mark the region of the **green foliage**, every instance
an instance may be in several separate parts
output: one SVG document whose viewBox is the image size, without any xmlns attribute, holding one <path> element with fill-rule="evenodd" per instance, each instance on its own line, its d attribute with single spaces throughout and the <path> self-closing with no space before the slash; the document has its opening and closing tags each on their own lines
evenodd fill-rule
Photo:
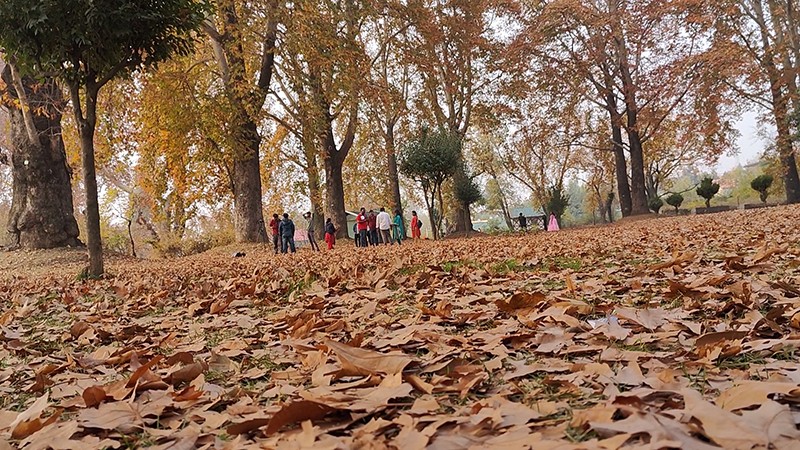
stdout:
<svg viewBox="0 0 800 450">
<path fill-rule="evenodd" d="M 772 185 L 774 177 L 768 174 L 759 175 L 759 176 L 752 180 L 750 184 L 751 188 L 759 193 L 760 200 L 765 204 L 770 193 L 768 191 Z"/>
<path fill-rule="evenodd" d="M 23 68 L 36 73 L 46 73 L 78 85 L 94 84 L 96 89 L 115 76 L 159 63 L 173 55 L 185 55 L 191 52 L 194 40 L 193 31 L 197 29 L 206 15 L 208 5 L 205 1 L 187 0 L 59 0 L 4 0 L 0 5 L 0 46 L 4 47 L 12 60 Z"/>
<path fill-rule="evenodd" d="M 480 188 L 473 177 L 468 175 L 465 171 L 459 171 L 454 178 L 454 193 L 458 202 L 466 208 L 475 203 L 481 200 L 483 196 Z"/>
<path fill-rule="evenodd" d="M 459 166 L 462 144 L 460 137 L 446 131 L 431 131 L 424 127 L 401 151 L 400 160 L 400 171 L 410 178 L 421 183 L 425 187 L 440 187 L 443 182 L 454 175 Z"/>
<path fill-rule="evenodd" d="M 399 164 L 400 171 L 405 175 L 420 184 L 424 191 L 426 204 L 432 221 L 434 238 L 438 238 L 441 227 L 442 216 L 436 211 L 443 211 L 442 185 L 445 181 L 454 176 L 461 166 L 462 139 L 456 134 L 441 130 L 431 132 L 428 128 L 424 128 L 406 144 L 400 153 Z M 473 200 L 472 186 L 466 186 L 463 190 L 464 200 Z M 480 194 L 478 189 L 478 200 Z"/>
<path fill-rule="evenodd" d="M 658 214 L 660 210 L 663 206 L 664 205 L 664 201 L 659 197 L 654 197 L 648 200 L 648 206 L 650 210 L 657 214 Z"/>
<path fill-rule="evenodd" d="M 560 224 L 562 215 L 563 215 L 570 203 L 570 197 L 563 192 L 562 188 L 554 186 L 548 192 L 548 201 L 546 207 L 547 211 L 555 214 Z"/>
<path fill-rule="evenodd" d="M 710 207 L 710 202 L 713 197 L 719 192 L 720 187 L 718 183 L 714 183 L 712 177 L 704 177 L 701 181 L 699 186 L 696 189 L 696 193 L 700 196 L 705 199 L 706 207 Z"/>
<path fill-rule="evenodd" d="M 666 203 L 675 208 L 676 214 L 677 214 L 679 208 L 683 202 L 684 200 L 684 196 L 679 193 L 673 193 L 666 198 Z"/>
</svg>

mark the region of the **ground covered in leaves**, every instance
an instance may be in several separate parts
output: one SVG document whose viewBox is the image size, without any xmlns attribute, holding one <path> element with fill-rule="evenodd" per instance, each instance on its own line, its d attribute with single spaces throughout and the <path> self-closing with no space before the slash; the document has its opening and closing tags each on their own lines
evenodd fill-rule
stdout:
<svg viewBox="0 0 800 450">
<path fill-rule="evenodd" d="M 153 261 L 111 260 L 107 280 L 81 281 L 74 267 L 48 266 L 27 274 L 19 266 L 0 275 L 0 449 L 163 448 L 243 448 L 554 449 L 741 449 L 796 448 L 800 418 L 800 367 L 797 360 L 800 328 L 800 207 L 782 207 L 759 211 L 633 222 L 609 227 L 505 237 L 488 237 L 357 250 L 348 242 L 330 253 L 277 256 L 256 247 L 244 248 L 245 258 L 232 258 L 233 247 L 183 259 Z"/>
</svg>

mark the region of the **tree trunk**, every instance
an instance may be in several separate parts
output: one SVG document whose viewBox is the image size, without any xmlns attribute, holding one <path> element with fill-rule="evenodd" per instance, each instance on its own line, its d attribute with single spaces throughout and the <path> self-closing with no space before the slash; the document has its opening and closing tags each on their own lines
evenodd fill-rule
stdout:
<svg viewBox="0 0 800 450">
<path fill-rule="evenodd" d="M 642 146 L 639 134 L 634 125 L 628 132 L 630 145 L 631 175 L 631 188 L 632 210 L 632 215 L 649 214 L 649 209 L 647 203 L 644 172 L 644 159 Z M 631 113 L 629 110 L 629 117 Z"/>
<path fill-rule="evenodd" d="M 267 239 L 262 207 L 262 190 L 260 172 L 259 153 L 261 138 L 257 131 L 257 126 L 252 120 L 248 119 L 243 125 L 242 146 L 246 149 L 244 153 L 235 157 L 233 163 L 233 181 L 232 179 L 234 202 L 234 226 L 236 242 L 249 242 L 264 243 Z"/>
<path fill-rule="evenodd" d="M 399 210 L 404 223 L 405 225 L 405 219 L 403 214 L 402 201 L 399 181 L 397 157 L 396 152 L 396 148 L 394 136 L 394 126 L 387 126 L 385 137 L 385 141 L 387 154 L 387 165 L 392 198 L 392 211 L 389 213 L 394 214 L 394 210 Z"/>
<path fill-rule="evenodd" d="M 614 141 L 613 149 L 615 160 L 615 168 L 619 199 L 620 206 L 623 217 L 627 217 L 631 215 L 632 209 L 632 200 L 627 167 L 627 163 L 623 147 L 621 143 L 622 135 L 621 127 L 617 125 L 612 125 L 612 133 Z"/>
<path fill-rule="evenodd" d="M 639 129 L 638 117 L 639 107 L 637 100 L 637 88 L 632 77 L 626 40 L 620 20 L 620 13 L 616 1 L 609 2 L 610 12 L 616 19 L 612 25 L 617 53 L 617 61 L 622 87 L 622 92 L 625 104 L 625 112 L 627 120 L 626 129 L 628 135 L 630 151 L 630 162 L 631 178 L 630 182 L 631 192 L 631 215 L 637 215 L 649 213 L 645 191 L 644 162 L 643 149 Z"/>
<path fill-rule="evenodd" d="M 6 102 L 10 117 L 10 132 L 12 148 L 11 159 L 13 194 L 7 229 L 11 246 L 25 248 L 50 248 L 82 245 L 78 239 L 79 231 L 74 215 L 70 171 L 67 165 L 64 145 L 61 132 L 61 118 L 60 107 L 64 106 L 61 92 L 54 80 L 46 79 L 38 84 L 27 78 L 22 83 L 27 95 L 30 109 L 33 114 L 33 123 L 37 142 L 32 142 L 29 137 L 10 71 L 8 65 L 1 75 L 7 87 L 6 92 L 0 91 L 0 97 L 7 96 L 14 101 Z"/>
<path fill-rule="evenodd" d="M 326 177 L 325 181 L 326 187 L 325 212 L 327 217 L 331 218 L 337 230 L 337 238 L 347 239 L 348 233 L 347 216 L 345 206 L 343 180 L 343 166 L 344 158 L 340 152 L 335 148 L 335 144 L 331 140 L 326 143 L 324 162 Z"/>
<path fill-rule="evenodd" d="M 457 233 L 460 232 L 466 232 L 466 233 L 474 231 L 471 216 L 471 212 L 469 206 L 462 204 L 453 194 L 453 216 L 455 220 L 455 227 L 453 231 Z M 463 165 L 463 154 L 461 154 L 459 163 L 460 167 L 452 178 L 456 181 L 460 177 L 466 179 L 468 178 Z"/>
<path fill-rule="evenodd" d="M 314 152 L 307 152 L 307 169 L 309 196 L 311 204 L 311 208 L 313 223 L 313 228 L 315 231 L 315 237 L 319 240 L 323 240 L 325 232 L 324 228 L 325 222 L 325 213 L 323 205 L 323 195 L 321 186 L 319 170 Z"/>
<path fill-rule="evenodd" d="M 797 165 L 794 148 L 791 136 L 791 131 L 787 114 L 785 97 L 773 87 L 773 113 L 776 123 L 778 133 L 777 138 L 777 145 L 782 166 L 784 171 L 783 175 L 785 188 L 787 199 L 787 203 L 800 203 L 800 177 L 798 173 Z M 783 96 L 783 100 L 779 99 Z"/>
<path fill-rule="evenodd" d="M 612 149 L 615 159 L 615 170 L 618 189 L 619 201 L 623 217 L 627 217 L 631 215 L 632 207 L 632 203 L 630 187 L 628 175 L 627 163 L 622 142 L 622 132 L 619 114 L 617 110 L 617 105 L 616 98 L 609 87 L 609 92 L 606 96 L 606 104 L 610 118 L 612 133 Z"/>
<path fill-rule="evenodd" d="M 83 175 L 86 200 L 86 220 L 87 244 L 89 256 L 89 262 L 88 275 L 94 277 L 101 277 L 104 271 L 100 225 L 98 190 L 96 175 L 94 142 L 93 142 L 96 126 L 96 112 L 98 89 L 92 81 L 87 81 L 85 96 L 85 113 L 82 107 L 79 89 L 79 85 L 75 82 L 70 86 L 70 90 L 74 113 L 79 130 L 82 159 Z"/>
</svg>

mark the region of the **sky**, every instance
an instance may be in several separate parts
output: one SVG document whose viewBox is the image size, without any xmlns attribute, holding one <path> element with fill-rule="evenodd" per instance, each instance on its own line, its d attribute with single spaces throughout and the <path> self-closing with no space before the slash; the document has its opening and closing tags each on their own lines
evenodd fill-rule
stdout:
<svg viewBox="0 0 800 450">
<path fill-rule="evenodd" d="M 715 168 L 719 175 L 739 165 L 745 165 L 758 159 L 765 147 L 765 141 L 759 134 L 758 113 L 755 111 L 747 111 L 737 123 L 737 127 L 740 133 L 740 135 L 737 141 L 738 154 L 734 155 L 721 157 Z"/>
</svg>

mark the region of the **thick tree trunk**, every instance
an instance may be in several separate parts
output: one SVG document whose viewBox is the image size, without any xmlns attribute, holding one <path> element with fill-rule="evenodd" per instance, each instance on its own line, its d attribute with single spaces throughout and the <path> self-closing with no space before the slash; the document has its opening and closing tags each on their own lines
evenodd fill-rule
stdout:
<svg viewBox="0 0 800 450">
<path fill-rule="evenodd" d="M 395 210 L 399 210 L 403 218 L 403 212 L 398 171 L 398 166 L 395 141 L 394 136 L 394 127 L 393 126 L 387 126 L 385 137 L 385 141 L 387 154 L 387 165 L 392 199 L 391 214 L 393 215 Z"/>
<path fill-rule="evenodd" d="M 800 203 L 800 178 L 798 171 L 788 118 L 786 111 L 786 103 L 785 98 L 782 100 L 773 100 L 773 113 L 776 123 L 778 133 L 777 138 L 777 144 L 780 160 L 784 171 L 783 175 L 785 188 L 787 199 L 787 203 Z M 777 93 L 773 92 L 773 98 L 783 96 L 780 92 Z"/>
<path fill-rule="evenodd" d="M 60 90 L 54 81 L 49 79 L 37 84 L 32 79 L 25 79 L 23 83 L 33 115 L 33 124 L 38 142 L 31 142 L 10 72 L 10 67 L 6 67 L 2 75 L 6 88 L 0 91 L 0 96 L 13 100 L 5 103 L 9 112 L 10 132 L 12 148 L 11 159 L 13 194 L 7 229 L 11 246 L 25 248 L 50 248 L 82 245 L 78 239 L 79 231 L 73 208 L 71 180 L 61 133 L 61 117 L 60 108 L 64 105 Z"/>
<path fill-rule="evenodd" d="M 631 215 L 632 207 L 632 203 L 627 164 L 622 141 L 622 130 L 620 122 L 621 118 L 617 108 L 617 101 L 612 89 L 610 79 L 607 83 L 608 87 L 608 92 L 606 95 L 606 105 L 609 115 L 612 133 L 612 150 L 615 160 L 615 170 L 620 206 L 623 217 L 627 217 Z"/>
<path fill-rule="evenodd" d="M 649 209 L 647 203 L 644 172 L 644 162 L 643 149 L 638 131 L 634 128 L 629 128 L 628 133 L 630 146 L 631 182 L 632 215 L 649 214 Z"/>
<path fill-rule="evenodd" d="M 252 242 L 261 243 L 266 242 L 267 238 L 262 208 L 262 190 L 260 173 L 259 152 L 261 139 L 253 122 L 248 120 L 244 127 L 246 131 L 243 136 L 246 146 L 246 153 L 235 158 L 233 164 L 233 173 L 234 219 L 235 237 L 237 242 Z"/>
<path fill-rule="evenodd" d="M 344 191 L 343 185 L 342 164 L 337 157 L 325 157 L 326 187 L 326 195 L 325 208 L 326 216 L 331 218 L 337 230 L 337 238 L 347 239 L 348 235 L 347 215 L 345 210 Z"/>
<path fill-rule="evenodd" d="M 632 209 L 632 200 L 627 167 L 627 163 L 623 147 L 621 142 L 622 136 L 622 131 L 620 126 L 616 125 L 612 125 L 612 135 L 614 140 L 613 149 L 615 160 L 615 170 L 620 206 L 623 217 L 627 217 L 631 215 Z"/>
<path fill-rule="evenodd" d="M 323 240 L 325 232 L 324 228 L 325 220 L 325 213 L 323 205 L 323 195 L 321 185 L 319 170 L 313 153 L 309 153 L 310 158 L 307 159 L 307 169 L 309 196 L 311 204 L 311 209 L 313 221 L 313 228 L 315 231 L 315 237 L 319 240 Z"/>
</svg>

